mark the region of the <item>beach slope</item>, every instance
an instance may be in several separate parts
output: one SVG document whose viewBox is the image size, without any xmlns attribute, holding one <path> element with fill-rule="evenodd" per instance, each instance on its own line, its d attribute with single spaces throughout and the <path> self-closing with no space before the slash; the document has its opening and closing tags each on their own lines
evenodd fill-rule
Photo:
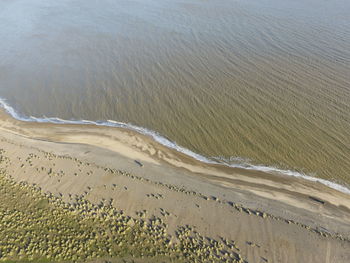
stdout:
<svg viewBox="0 0 350 263">
<path fill-rule="evenodd" d="M 206 164 L 160 144 L 149 137 L 127 129 L 92 125 L 40 123 L 18 121 L 2 110 L 0 116 L 0 145 L 2 158 L 1 171 L 9 180 L 32 187 L 47 195 L 57 197 L 60 201 L 73 206 L 82 200 L 101 207 L 108 205 L 134 222 L 144 222 L 153 229 L 154 224 L 160 224 L 163 230 L 162 235 L 166 236 L 169 247 L 181 244 L 188 252 L 178 251 L 180 258 L 186 262 L 194 261 L 235 262 L 350 262 L 350 195 L 320 183 L 281 174 L 227 167 L 217 164 Z M 196 246 L 188 240 L 199 240 Z"/>
</svg>

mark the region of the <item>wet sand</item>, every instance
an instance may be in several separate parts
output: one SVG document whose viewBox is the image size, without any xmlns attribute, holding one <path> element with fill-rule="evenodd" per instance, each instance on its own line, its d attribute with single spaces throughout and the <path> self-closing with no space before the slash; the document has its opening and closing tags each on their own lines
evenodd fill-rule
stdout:
<svg viewBox="0 0 350 263">
<path fill-rule="evenodd" d="M 129 130 L 91 125 L 65 125 L 23 122 L 14 119 L 2 111 L 0 115 L 0 133 L 1 147 L 10 161 L 1 167 L 16 181 L 23 181 L 40 187 L 45 192 L 49 192 L 61 197 L 68 202 L 74 202 L 71 196 L 82 196 L 93 203 L 108 202 L 127 215 L 148 220 L 155 216 L 163 219 L 174 242 L 176 242 L 175 231 L 179 226 L 191 226 L 204 236 L 219 240 L 234 240 L 237 247 L 230 252 L 238 253 L 248 262 L 350 262 L 350 196 L 320 184 L 298 178 L 205 164 L 158 144 L 148 137 Z"/>
</svg>

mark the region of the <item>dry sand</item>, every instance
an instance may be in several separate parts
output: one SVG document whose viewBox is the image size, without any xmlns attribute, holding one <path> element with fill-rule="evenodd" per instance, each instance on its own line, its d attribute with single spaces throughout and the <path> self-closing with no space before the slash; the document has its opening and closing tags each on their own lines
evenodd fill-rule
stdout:
<svg viewBox="0 0 350 263">
<path fill-rule="evenodd" d="M 74 196 L 83 196 L 94 203 L 109 202 L 126 214 L 135 217 L 150 218 L 154 216 L 161 217 L 169 227 L 170 234 L 179 226 L 186 225 L 193 226 L 199 233 L 210 238 L 234 240 L 238 247 L 232 249 L 240 253 L 247 262 L 350 262 L 350 196 L 320 184 L 297 178 L 240 169 L 204 164 L 180 153 L 162 146 L 148 137 L 129 130 L 91 125 L 66 125 L 23 122 L 14 119 L 1 110 L 0 115 L 0 133 L 1 147 L 10 159 L 10 164 L 1 166 L 17 181 L 23 181 L 40 186 L 44 190 L 60 196 L 68 202 L 72 202 Z"/>
</svg>

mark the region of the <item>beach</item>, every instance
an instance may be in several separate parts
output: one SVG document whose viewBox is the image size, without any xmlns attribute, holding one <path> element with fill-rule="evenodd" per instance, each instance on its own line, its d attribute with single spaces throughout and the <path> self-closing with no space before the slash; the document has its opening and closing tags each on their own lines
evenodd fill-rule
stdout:
<svg viewBox="0 0 350 263">
<path fill-rule="evenodd" d="M 228 262 L 238 255 L 246 262 L 350 262 L 350 195 L 329 187 L 323 184 L 296 177 L 204 163 L 175 150 L 165 147 L 148 136 L 127 129 L 89 124 L 82 125 L 26 122 L 14 119 L 3 109 L 0 114 L 0 135 L 2 154 L 7 161 L 0 164 L 14 182 L 21 182 L 38 188 L 44 193 L 50 193 L 68 204 L 74 204 L 74 197 L 82 198 L 94 204 L 107 203 L 127 216 L 147 222 L 159 217 L 165 225 L 165 230 L 172 243 L 176 244 L 181 237 L 176 234 L 180 227 L 188 227 L 193 231 L 218 242 L 234 241 L 235 246 L 229 246 L 222 256 Z"/>
</svg>

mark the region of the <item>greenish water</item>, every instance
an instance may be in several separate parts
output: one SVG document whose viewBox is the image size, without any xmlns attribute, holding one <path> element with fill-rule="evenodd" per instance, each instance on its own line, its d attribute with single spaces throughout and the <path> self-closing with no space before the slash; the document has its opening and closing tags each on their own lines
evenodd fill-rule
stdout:
<svg viewBox="0 0 350 263">
<path fill-rule="evenodd" d="M 323 178 L 350 183 L 350 2 L 346 0 L 231 0 L 209 1 L 185 0 L 103 0 L 99 1 L 83 0 L 67 1 L 38 0 L 8 1 L 0 0 L 0 96 L 25 115 L 56 117 L 68 119 L 111 120 L 127 122 L 156 131 L 183 146 L 208 157 L 220 157 L 232 162 L 246 162 L 300 171 Z"/>
</svg>

